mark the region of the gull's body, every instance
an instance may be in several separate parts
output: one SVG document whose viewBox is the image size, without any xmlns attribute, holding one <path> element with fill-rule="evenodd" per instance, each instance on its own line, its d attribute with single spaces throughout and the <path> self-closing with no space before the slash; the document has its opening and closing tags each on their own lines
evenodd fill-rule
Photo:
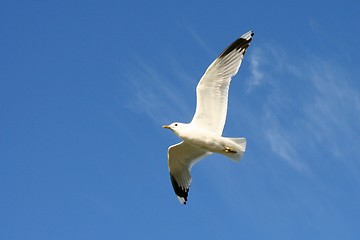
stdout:
<svg viewBox="0 0 360 240">
<path fill-rule="evenodd" d="M 253 32 L 251 31 L 242 36 L 225 49 L 221 55 L 210 65 L 201 79 L 196 89 L 197 95 L 197 107 L 193 119 L 189 124 L 179 123 L 174 123 L 164 127 L 170 129 L 184 141 L 169 147 L 168 152 L 168 161 L 171 180 L 174 190 L 181 204 L 186 204 L 189 189 L 191 181 L 190 171 L 192 166 L 202 158 L 214 153 L 219 153 L 235 161 L 239 161 L 245 151 L 246 146 L 246 142 L 245 138 L 230 138 L 222 137 L 222 134 L 226 119 L 228 100 L 228 92 L 231 79 L 237 72 L 240 66 L 246 50 L 252 40 Z"/>
<path fill-rule="evenodd" d="M 226 154 L 234 160 L 236 160 L 241 157 L 240 153 L 245 150 L 240 147 L 233 139 L 229 138 L 225 138 L 218 134 L 208 130 L 200 128 L 198 126 L 191 124 L 185 124 L 177 123 L 179 129 L 180 124 L 183 125 L 182 131 L 178 131 L 178 136 L 183 139 L 183 141 L 189 144 L 197 147 L 207 153 L 215 153 Z M 229 149 L 233 149 L 237 153 L 230 153 L 224 152 L 224 146 L 228 147 Z"/>
</svg>

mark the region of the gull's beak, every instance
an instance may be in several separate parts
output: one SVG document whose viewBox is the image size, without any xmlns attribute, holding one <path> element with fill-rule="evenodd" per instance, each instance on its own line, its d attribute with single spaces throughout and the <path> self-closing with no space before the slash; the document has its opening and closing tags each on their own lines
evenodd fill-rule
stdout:
<svg viewBox="0 0 360 240">
<path fill-rule="evenodd" d="M 163 128 L 170 129 L 170 126 L 166 125 L 162 126 Z"/>
</svg>

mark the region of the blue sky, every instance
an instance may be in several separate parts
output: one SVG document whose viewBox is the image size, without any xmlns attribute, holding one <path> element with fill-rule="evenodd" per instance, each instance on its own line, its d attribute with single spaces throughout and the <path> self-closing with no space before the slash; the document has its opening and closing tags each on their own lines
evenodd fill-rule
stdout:
<svg viewBox="0 0 360 240">
<path fill-rule="evenodd" d="M 358 239 L 360 232 L 360 161 L 360 93 L 359 44 L 360 32 L 358 28 L 360 5 L 357 1 L 199 1 L 175 3 L 168 1 L 1 1 L 0 9 L 0 239 L 32 239 L 224 239 Z M 195 86 L 208 66 L 232 41 L 249 30 L 255 30 L 254 39 L 230 88 L 228 116 L 224 136 L 248 138 L 247 151 L 240 163 L 236 164 L 219 155 L 213 155 L 192 168 L 193 180 L 187 206 L 181 206 L 173 193 L 167 167 L 167 148 L 180 140 L 161 126 L 175 121 L 190 122 L 195 109 Z"/>
</svg>

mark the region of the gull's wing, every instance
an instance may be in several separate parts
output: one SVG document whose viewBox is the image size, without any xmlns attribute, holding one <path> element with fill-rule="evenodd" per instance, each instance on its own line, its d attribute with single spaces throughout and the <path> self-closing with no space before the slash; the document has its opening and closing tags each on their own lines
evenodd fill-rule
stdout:
<svg viewBox="0 0 360 240">
<path fill-rule="evenodd" d="M 177 144 L 170 146 L 168 150 L 168 162 L 171 180 L 173 188 L 181 204 L 186 204 L 189 189 L 191 181 L 191 177 L 190 172 L 192 166 L 198 161 L 202 158 L 211 154 L 201 149 L 184 142 L 182 142 Z"/>
<path fill-rule="evenodd" d="M 191 124 L 197 125 L 204 129 L 217 133 L 221 135 L 225 124 L 227 111 L 228 91 L 231 79 L 238 71 L 247 48 L 248 48 L 254 34 L 251 30 L 243 35 L 226 48 L 220 55 L 208 68 L 198 84 L 196 89 L 197 97 L 197 105 L 194 117 L 193 118 Z"/>
</svg>

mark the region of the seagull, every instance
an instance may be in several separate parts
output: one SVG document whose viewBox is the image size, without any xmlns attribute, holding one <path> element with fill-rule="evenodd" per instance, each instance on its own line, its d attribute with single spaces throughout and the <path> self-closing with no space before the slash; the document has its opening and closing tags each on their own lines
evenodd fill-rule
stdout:
<svg viewBox="0 0 360 240">
<path fill-rule="evenodd" d="M 197 101 L 196 110 L 191 123 L 183 123 L 175 122 L 169 125 L 164 125 L 163 128 L 169 129 L 182 139 L 180 143 L 173 145 L 168 148 L 168 164 L 171 182 L 176 195 L 180 203 L 185 205 L 187 201 L 190 184 L 192 178 L 190 172 L 192 167 L 200 160 L 213 153 L 221 154 L 238 163 L 245 152 L 246 144 L 246 138 L 230 138 L 222 136 L 227 114 L 228 94 L 231 78 L 238 72 L 245 53 L 251 42 L 254 34 L 253 31 L 249 31 L 236 40 L 231 44 L 211 63 L 197 85 L 196 92 Z"/>
</svg>

